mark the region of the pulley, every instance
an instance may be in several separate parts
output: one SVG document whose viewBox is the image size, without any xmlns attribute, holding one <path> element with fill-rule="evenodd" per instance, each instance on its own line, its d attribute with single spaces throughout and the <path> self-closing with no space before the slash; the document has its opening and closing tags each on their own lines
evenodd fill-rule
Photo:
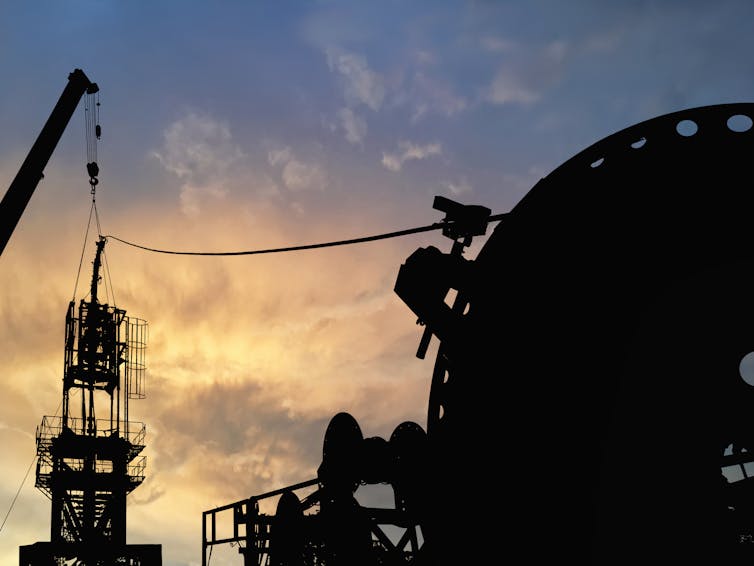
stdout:
<svg viewBox="0 0 754 566">
<path fill-rule="evenodd" d="M 92 187 L 94 187 L 99 183 L 97 178 L 99 173 L 99 168 L 97 162 L 89 162 L 86 166 L 89 177 L 89 182 Z"/>
<path fill-rule="evenodd" d="M 363 438 L 361 430 L 356 420 L 348 413 L 342 412 L 335 415 L 331 420 L 326 430 L 323 443 L 323 460 L 318 472 L 319 480 L 329 488 L 339 489 L 349 489 L 352 493 L 358 486 L 359 482 L 357 466 L 354 456 L 360 448 Z"/>
<path fill-rule="evenodd" d="M 273 559 L 270 566 L 299 566 L 303 564 L 303 559 L 302 555 L 305 541 L 303 524 L 304 520 L 303 508 L 299 499 L 292 491 L 285 491 L 279 499 L 273 524 L 271 530 L 271 555 Z"/>
</svg>

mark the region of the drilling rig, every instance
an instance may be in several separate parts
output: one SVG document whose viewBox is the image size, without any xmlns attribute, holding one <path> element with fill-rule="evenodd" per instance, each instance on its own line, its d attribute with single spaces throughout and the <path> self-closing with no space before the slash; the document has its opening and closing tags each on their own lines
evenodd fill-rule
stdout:
<svg viewBox="0 0 754 566">
<path fill-rule="evenodd" d="M 145 397 L 145 353 L 147 337 L 146 321 L 127 316 L 124 310 L 100 301 L 99 291 L 100 271 L 106 239 L 101 236 L 97 244 L 88 300 L 81 299 L 77 309 L 74 301 L 70 302 L 66 315 L 64 368 L 61 415 L 44 417 L 36 432 L 37 458 L 36 485 L 51 501 L 51 520 L 50 541 L 20 547 L 20 566 L 62 565 L 71 560 L 83 566 L 137 565 L 161 565 L 161 544 L 126 544 L 126 496 L 145 480 L 146 458 L 142 453 L 145 446 L 145 427 L 143 423 L 129 421 L 129 401 Z"/>
</svg>

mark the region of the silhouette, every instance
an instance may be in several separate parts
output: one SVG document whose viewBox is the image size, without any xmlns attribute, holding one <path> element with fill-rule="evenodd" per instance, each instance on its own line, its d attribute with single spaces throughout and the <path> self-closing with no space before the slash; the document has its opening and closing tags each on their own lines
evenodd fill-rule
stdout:
<svg viewBox="0 0 754 566">
<path fill-rule="evenodd" d="M 424 548 L 428 564 L 472 564 L 505 554 L 535 565 L 567 559 L 596 564 L 717 564 L 734 558 L 752 558 L 751 480 L 728 483 L 721 477 L 721 466 L 752 460 L 751 422 L 754 406 L 754 389 L 742 380 L 738 370 L 742 357 L 754 349 L 754 265 L 748 217 L 754 203 L 754 131 L 732 131 L 727 121 L 735 115 L 754 116 L 754 104 L 731 104 L 692 109 L 655 118 L 609 136 L 570 159 L 538 183 L 497 227 L 474 261 L 460 269 L 459 262 L 432 249 L 419 250 L 405 262 L 395 290 L 440 337 L 447 375 L 432 384 L 430 411 L 428 415 L 431 471 L 425 480 L 431 493 L 429 516 L 438 517 Z M 435 291 L 448 287 L 461 271 L 460 290 L 468 300 L 468 313 L 449 312 Z M 676 127 L 688 119 L 698 126 L 695 135 L 684 135 Z M 481 520 L 484 510 L 494 510 L 495 520 Z M 725 447 L 738 447 L 732 456 L 724 456 Z"/>
<path fill-rule="evenodd" d="M 237 542 L 245 565 L 269 564 L 273 566 L 301 566 L 313 564 L 327 564 L 333 566 L 350 566 L 355 564 L 369 566 L 406 564 L 418 559 L 422 543 L 419 533 L 424 532 L 427 518 L 421 511 L 427 508 L 422 480 L 426 475 L 426 434 L 419 424 L 407 421 L 397 426 L 389 440 L 378 437 L 364 438 L 357 422 L 349 413 L 340 412 L 332 418 L 325 433 L 323 444 L 323 460 L 314 479 L 206 511 L 203 515 L 203 565 L 207 565 L 212 545 Z M 392 486 L 395 502 L 393 508 L 371 508 L 362 506 L 353 495 L 359 487 L 368 484 L 386 484 Z M 219 538 L 216 527 L 219 516 L 233 512 L 233 537 Z M 279 496 L 275 516 L 259 514 L 259 501 Z M 387 525 L 401 530 L 401 537 L 395 542 L 386 532 Z M 308 489 L 309 493 L 300 498 L 295 494 Z"/>
<path fill-rule="evenodd" d="M 473 236 L 485 234 L 491 211 L 437 197 L 433 207 L 446 213 L 444 234 L 454 241 L 450 254 L 432 246 L 418 249 L 400 267 L 394 290 L 426 327 L 416 356 L 423 357 L 431 334 L 441 339 L 429 396 L 426 434 L 417 423 L 400 424 L 389 441 L 363 439 L 355 419 L 344 413 L 334 416 L 327 431 L 318 479 L 204 512 L 203 551 L 227 540 L 246 541 L 246 565 L 269 555 L 272 564 L 404 564 L 442 566 L 497 563 L 509 558 L 528 564 L 574 562 L 600 565 L 718 563 L 754 558 L 754 484 L 744 465 L 754 460 L 754 388 L 742 380 L 738 364 L 754 347 L 754 262 L 749 223 L 754 204 L 754 104 L 723 104 L 675 112 L 631 126 L 590 146 L 541 179 L 498 225 L 473 261 L 461 255 Z M 394 552 L 372 530 L 370 553 L 367 542 L 370 511 L 353 502 L 352 493 L 360 483 L 389 480 L 396 494 L 395 525 L 411 518 L 408 537 L 422 535 L 410 552 Z M 207 532 L 207 522 L 231 509 L 247 529 L 224 541 Z M 260 498 L 282 494 L 276 518 L 252 513 Z M 287 494 L 302 487 L 318 487 L 301 501 Z M 740 466 L 742 480 L 729 479 L 722 472 Z M 449 289 L 458 291 L 453 306 L 444 303 Z"/>
<path fill-rule="evenodd" d="M 75 69 L 68 77 L 68 83 L 29 153 L 0 203 L 0 256 L 5 248 L 31 197 L 43 175 L 43 171 L 83 94 L 95 94 L 99 89 L 96 83 L 92 83 L 80 69 Z M 96 185 L 98 169 L 96 163 L 88 163 L 87 168 L 91 177 L 92 186 Z"/>
<path fill-rule="evenodd" d="M 106 240 L 100 236 L 97 246 L 90 289 L 90 301 L 80 301 L 77 318 L 74 301 L 70 302 L 66 316 L 65 365 L 61 416 L 45 416 L 36 434 L 37 452 L 36 486 L 51 499 L 51 540 L 19 547 L 20 566 L 45 566 L 69 559 L 88 566 L 118 564 L 152 566 L 161 564 L 161 545 L 130 545 L 126 543 L 126 496 L 143 482 L 146 459 L 140 454 L 144 448 L 145 425 L 129 421 L 129 400 L 144 398 L 144 350 L 146 346 L 146 322 L 126 316 L 126 311 L 98 301 L 101 258 Z M 107 418 L 96 418 L 95 399 L 99 399 L 100 416 L 109 407 Z M 80 403 L 71 404 L 71 393 L 79 390 Z"/>
</svg>

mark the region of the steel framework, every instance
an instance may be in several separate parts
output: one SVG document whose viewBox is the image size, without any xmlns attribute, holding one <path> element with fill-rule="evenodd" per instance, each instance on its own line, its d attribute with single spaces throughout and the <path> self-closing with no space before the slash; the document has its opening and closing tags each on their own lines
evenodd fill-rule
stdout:
<svg viewBox="0 0 754 566">
<path fill-rule="evenodd" d="M 423 545 L 422 517 L 417 499 L 416 480 L 421 473 L 418 463 L 425 448 L 426 436 L 417 423 L 405 422 L 397 427 L 389 442 L 379 437 L 363 438 L 356 420 L 345 412 L 333 416 L 325 436 L 323 459 L 317 478 L 232 503 L 204 512 L 202 522 L 202 565 L 207 566 L 212 548 L 220 544 L 237 544 L 246 566 L 312 566 L 319 565 L 342 566 L 357 564 L 367 566 L 404 566 L 413 563 Z M 395 506 L 389 508 L 361 506 L 356 500 L 355 493 L 360 486 L 379 483 L 392 486 Z M 278 497 L 275 515 L 260 513 L 259 502 Z M 219 533 L 218 522 L 232 512 L 232 533 Z"/>
<path fill-rule="evenodd" d="M 106 239 L 101 238 L 97 243 L 89 300 L 80 300 L 77 317 L 74 302 L 70 302 L 66 317 L 62 412 L 60 416 L 44 416 L 36 434 L 37 453 L 36 486 L 51 499 L 51 526 L 49 543 L 42 542 L 20 548 L 20 566 L 60 564 L 72 559 L 85 566 L 118 564 L 141 565 L 161 563 L 161 545 L 126 545 L 126 496 L 145 480 L 146 457 L 141 454 L 145 446 L 145 425 L 129 421 L 129 399 L 143 398 L 147 326 L 145 321 L 126 316 L 126 311 L 98 301 L 99 269 Z M 104 404 L 106 418 L 97 418 L 96 408 Z"/>
</svg>

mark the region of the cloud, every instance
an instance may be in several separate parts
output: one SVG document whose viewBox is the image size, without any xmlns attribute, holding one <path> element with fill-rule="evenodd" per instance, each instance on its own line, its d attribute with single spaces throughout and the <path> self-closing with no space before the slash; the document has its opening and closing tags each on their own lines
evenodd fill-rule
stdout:
<svg viewBox="0 0 754 566">
<path fill-rule="evenodd" d="M 292 159 L 292 152 L 290 147 L 285 147 L 280 149 L 270 150 L 268 153 L 268 162 L 271 166 L 275 166 L 286 163 Z"/>
<path fill-rule="evenodd" d="M 418 145 L 408 141 L 400 141 L 398 144 L 399 151 L 396 153 L 389 153 L 383 152 L 382 163 L 386 168 L 392 171 L 400 171 L 405 162 L 411 160 L 421 160 L 436 155 L 440 155 L 443 151 L 440 143 L 433 143 L 425 145 Z"/>
<path fill-rule="evenodd" d="M 340 74 L 346 106 L 337 112 L 339 125 L 327 124 L 332 131 L 342 130 L 347 140 L 353 144 L 360 144 L 366 136 L 367 123 L 364 117 L 355 113 L 353 109 L 363 105 L 376 112 L 382 109 L 384 100 L 388 100 L 391 107 L 409 107 L 411 111 L 411 121 L 415 122 L 432 112 L 449 118 L 469 107 L 466 98 L 458 93 L 451 83 L 430 73 L 432 67 L 438 67 L 440 60 L 436 53 L 429 50 L 415 50 L 408 58 L 408 63 L 414 67 L 403 78 L 402 73 L 394 73 L 386 78 L 382 75 L 370 69 L 364 56 L 331 47 L 326 50 L 328 65 L 331 71 Z"/>
<path fill-rule="evenodd" d="M 393 106 L 400 107 L 408 107 L 411 111 L 411 122 L 414 123 L 432 113 L 447 117 L 451 117 L 468 108 L 468 101 L 464 96 L 458 93 L 454 85 L 447 78 L 441 76 L 442 68 L 442 58 L 436 53 L 427 49 L 414 51 L 407 59 L 407 64 L 412 65 L 394 79 L 390 93 L 390 101 Z"/>
<path fill-rule="evenodd" d="M 341 122 L 341 127 L 344 129 L 346 140 L 353 144 L 359 144 L 363 142 L 367 132 L 367 125 L 364 118 L 354 113 L 352 109 L 348 108 L 343 108 L 338 111 L 338 117 Z"/>
<path fill-rule="evenodd" d="M 414 107 L 414 111 L 411 118 L 412 122 L 416 122 L 430 112 L 436 113 L 449 117 L 467 109 L 467 102 L 465 98 L 455 93 L 453 88 L 446 82 L 437 79 L 422 71 L 418 71 L 414 75 L 406 97 L 411 100 Z"/>
<path fill-rule="evenodd" d="M 417 50 L 414 54 L 414 59 L 420 64 L 431 65 L 437 63 L 437 58 L 433 52 L 426 50 Z"/>
<path fill-rule="evenodd" d="M 165 485 L 161 484 L 154 480 L 155 476 L 150 476 L 140 487 L 140 489 L 131 494 L 127 500 L 127 504 L 132 505 L 146 505 L 154 502 L 161 498 L 165 494 L 167 489 Z"/>
<path fill-rule="evenodd" d="M 152 152 L 166 170 L 174 175 L 183 183 L 180 190 L 180 199 L 181 209 L 187 216 L 195 216 L 200 213 L 202 203 L 207 197 L 216 199 L 225 197 L 227 191 L 225 183 L 232 167 L 245 157 L 244 152 L 233 141 L 228 125 L 209 116 L 192 111 L 168 126 L 163 133 L 163 144 L 161 148 Z"/>
<path fill-rule="evenodd" d="M 316 190 L 324 190 L 327 184 L 327 177 L 322 167 L 316 164 L 305 163 L 292 158 L 285 166 L 282 172 L 282 178 L 287 188 L 292 191 L 297 191 L 313 189 Z"/>
<path fill-rule="evenodd" d="M 540 97 L 540 92 L 526 84 L 516 72 L 509 69 L 501 69 L 494 78 L 488 93 L 488 100 L 495 104 L 518 103 L 529 104 L 537 101 Z"/>
<path fill-rule="evenodd" d="M 152 153 L 161 162 L 165 169 L 181 179 L 196 182 L 208 182 L 211 177 L 224 172 L 235 162 L 244 156 L 240 148 L 233 143 L 228 125 L 207 115 L 190 112 L 187 115 L 168 126 L 163 133 L 164 144 L 161 150 Z"/>
<path fill-rule="evenodd" d="M 459 196 L 470 192 L 474 189 L 472 187 L 464 177 L 457 182 L 447 181 L 443 184 L 446 189 L 454 196 Z"/>
<path fill-rule="evenodd" d="M 329 69 L 340 76 L 346 106 L 337 111 L 338 126 L 331 124 L 331 131 L 341 128 L 346 139 L 350 144 L 362 144 L 367 132 L 367 123 L 364 117 L 354 112 L 354 108 L 363 105 L 376 112 L 382 107 L 386 92 L 384 79 L 380 74 L 370 69 L 364 56 L 333 47 L 325 49 Z"/>
<path fill-rule="evenodd" d="M 399 171 L 402 166 L 402 161 L 398 155 L 390 154 L 383 152 L 382 163 L 386 168 L 392 171 Z"/>
<path fill-rule="evenodd" d="M 374 111 L 379 110 L 382 105 L 385 94 L 384 80 L 381 75 L 370 69 L 364 56 L 331 47 L 326 50 L 327 61 L 330 69 L 340 75 L 343 81 L 344 95 L 349 105 L 364 104 Z"/>
<path fill-rule="evenodd" d="M 245 186 L 258 196 L 264 198 L 268 198 L 278 196 L 280 193 L 278 186 L 267 174 L 258 174 L 253 176 L 253 178 L 246 178 L 244 182 Z"/>
<path fill-rule="evenodd" d="M 508 54 L 508 58 L 501 64 L 486 91 L 485 97 L 487 101 L 497 105 L 510 104 L 531 104 L 539 100 L 543 94 L 560 80 L 567 59 L 572 50 L 571 46 L 563 41 L 554 41 L 537 50 L 529 50 L 517 49 Z"/>
<path fill-rule="evenodd" d="M 294 154 L 293 150 L 288 146 L 268 151 L 268 161 L 271 166 L 276 167 L 282 167 L 281 177 L 285 186 L 291 191 L 297 192 L 307 190 L 325 190 L 328 180 L 327 175 L 323 167 L 315 163 L 305 162 L 297 159 Z"/>
<path fill-rule="evenodd" d="M 206 197 L 222 198 L 226 196 L 227 190 L 218 185 L 196 186 L 189 184 L 184 184 L 181 189 L 179 198 L 182 212 L 188 216 L 194 217 L 200 214 L 201 210 L 202 204 Z"/>
<path fill-rule="evenodd" d="M 486 51 L 495 53 L 508 52 L 515 50 L 517 46 L 513 41 L 495 36 L 485 36 L 481 38 L 480 42 L 482 46 Z"/>
</svg>

